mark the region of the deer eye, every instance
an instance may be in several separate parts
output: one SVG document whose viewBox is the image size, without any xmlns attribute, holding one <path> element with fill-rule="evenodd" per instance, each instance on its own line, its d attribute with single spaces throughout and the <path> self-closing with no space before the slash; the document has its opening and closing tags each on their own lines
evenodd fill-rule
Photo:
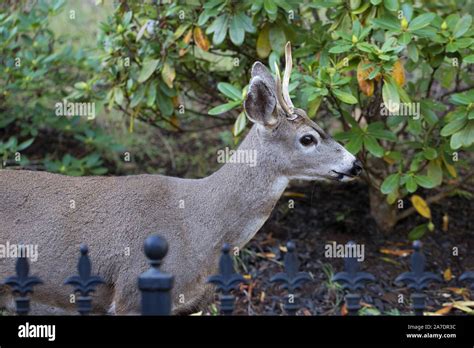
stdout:
<svg viewBox="0 0 474 348">
<path fill-rule="evenodd" d="M 305 135 L 300 138 L 300 143 L 304 146 L 308 146 L 316 143 L 316 139 L 311 135 Z"/>
</svg>

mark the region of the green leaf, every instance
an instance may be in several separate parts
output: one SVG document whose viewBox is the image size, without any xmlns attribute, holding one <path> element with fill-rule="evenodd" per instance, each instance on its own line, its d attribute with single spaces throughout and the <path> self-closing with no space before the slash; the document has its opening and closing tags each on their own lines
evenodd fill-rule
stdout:
<svg viewBox="0 0 474 348">
<path fill-rule="evenodd" d="M 388 194 L 395 191 L 399 186 L 400 179 L 400 175 L 399 173 L 395 173 L 390 175 L 386 178 L 385 179 L 381 186 L 381 192 L 384 194 Z"/>
<path fill-rule="evenodd" d="M 277 12 L 277 7 L 274 1 L 272 0 L 265 0 L 263 1 L 264 5 L 264 8 L 267 13 L 271 15 L 275 15 Z"/>
<path fill-rule="evenodd" d="M 438 154 L 435 148 L 427 147 L 423 152 L 424 157 L 429 160 L 433 160 L 433 159 L 437 158 Z"/>
<path fill-rule="evenodd" d="M 114 98 L 115 102 L 119 105 L 122 105 L 124 97 L 124 95 L 122 89 L 119 87 L 115 87 L 114 90 Z"/>
<path fill-rule="evenodd" d="M 443 174 L 443 170 L 442 172 L 440 161 L 435 160 L 431 160 L 428 165 L 427 168 L 427 174 L 431 181 L 437 185 L 435 186 L 439 186 L 442 182 Z"/>
<path fill-rule="evenodd" d="M 238 46 L 239 46 L 243 43 L 245 36 L 245 31 L 243 25 L 240 20 L 238 16 L 233 16 L 230 22 L 229 31 L 230 38 L 233 43 Z"/>
<path fill-rule="evenodd" d="M 86 90 L 88 86 L 86 82 L 78 82 L 74 84 L 74 87 L 77 89 L 82 90 Z"/>
<path fill-rule="evenodd" d="M 385 106 L 389 112 L 394 113 L 398 113 L 400 105 L 400 98 L 397 87 L 396 88 L 395 82 L 390 79 L 384 79 L 384 82 L 382 90 L 382 95 Z"/>
<path fill-rule="evenodd" d="M 271 51 L 271 49 L 269 37 L 269 26 L 265 25 L 260 31 L 258 35 L 256 46 L 257 54 L 259 58 L 267 58 Z"/>
<path fill-rule="evenodd" d="M 218 90 L 226 96 L 232 100 L 236 101 L 240 101 L 242 98 L 242 93 L 239 89 L 229 83 L 221 82 L 217 85 Z"/>
<path fill-rule="evenodd" d="M 449 136 L 455 133 L 461 129 L 463 128 L 466 123 L 466 119 L 459 119 L 452 121 L 445 125 L 441 130 L 440 134 L 443 136 Z"/>
<path fill-rule="evenodd" d="M 189 24 L 181 24 L 176 30 L 173 35 L 173 40 L 176 40 L 180 38 L 188 28 L 189 26 Z M 147 23 L 145 23 L 145 28 L 147 25 Z M 137 40 L 138 42 L 138 37 Z"/>
<path fill-rule="evenodd" d="M 147 95 L 147 100 L 146 102 L 147 106 L 152 107 L 155 103 L 157 91 L 157 88 L 156 83 L 152 83 L 148 88 Z"/>
<path fill-rule="evenodd" d="M 169 116 L 173 114 L 174 108 L 173 110 L 173 105 L 170 97 L 168 97 L 160 90 L 161 91 L 156 91 L 158 92 L 156 97 L 157 99 L 157 103 L 160 110 L 165 116 Z"/>
<path fill-rule="evenodd" d="M 160 60 L 156 59 L 154 60 L 150 60 L 144 61 L 138 78 L 138 82 L 141 83 L 145 82 L 153 73 L 156 69 L 159 62 L 159 61 Z"/>
<path fill-rule="evenodd" d="M 203 11 L 200 15 L 198 19 L 198 23 L 196 24 L 200 27 L 203 27 L 207 22 L 210 18 L 211 17 L 208 11 Z"/>
<path fill-rule="evenodd" d="M 233 134 L 234 136 L 238 136 L 242 133 L 246 126 L 247 122 L 247 118 L 245 114 L 245 112 L 241 112 L 237 118 L 234 124 L 233 129 Z"/>
<path fill-rule="evenodd" d="M 236 16 L 237 16 L 241 25 L 244 29 L 246 31 L 251 33 L 255 33 L 256 30 L 254 26 L 253 27 L 252 19 L 243 12 L 239 12 Z"/>
<path fill-rule="evenodd" d="M 414 178 L 417 184 L 425 188 L 432 188 L 436 186 L 436 185 L 428 176 L 424 175 L 415 175 Z"/>
<path fill-rule="evenodd" d="M 454 38 L 458 38 L 462 36 L 464 34 L 470 29 L 472 22 L 472 16 L 468 14 L 462 17 L 457 23 L 453 31 L 453 34 Z"/>
<path fill-rule="evenodd" d="M 408 176 L 405 186 L 408 192 L 411 193 L 415 192 L 417 190 L 418 186 L 413 176 Z"/>
<path fill-rule="evenodd" d="M 367 132 L 376 138 L 381 139 L 392 141 L 396 141 L 398 139 L 397 138 L 393 132 L 388 130 L 382 129 L 371 129 L 370 124 Z"/>
<path fill-rule="evenodd" d="M 350 104 L 355 104 L 358 102 L 356 97 L 355 97 L 351 94 L 343 91 L 339 89 L 333 89 L 332 92 L 338 99 L 345 103 Z"/>
<path fill-rule="evenodd" d="M 329 48 L 329 53 L 337 54 L 340 53 L 346 52 L 352 49 L 352 45 L 348 44 L 349 45 L 339 45 L 333 46 L 330 50 Z"/>
<path fill-rule="evenodd" d="M 17 151 L 21 151 L 27 148 L 33 143 L 35 139 L 33 138 L 31 138 L 19 144 L 17 148 L 16 149 Z"/>
<path fill-rule="evenodd" d="M 376 157 L 382 157 L 384 153 L 384 149 L 379 145 L 377 141 L 374 137 L 370 135 L 366 135 L 364 138 L 364 145 L 369 152 Z"/>
<path fill-rule="evenodd" d="M 450 97 L 450 101 L 457 105 L 469 105 L 469 104 L 474 102 L 474 93 L 466 94 L 468 93 L 456 93 L 458 94 L 454 94 Z"/>
<path fill-rule="evenodd" d="M 469 121 L 469 123 L 459 132 L 454 134 L 451 138 L 450 145 L 452 149 L 457 149 L 463 146 L 467 147 L 471 146 L 474 141 L 474 121 Z"/>
<path fill-rule="evenodd" d="M 412 38 L 412 34 L 408 33 L 409 32 L 405 32 L 401 34 L 398 40 L 398 43 L 402 45 L 406 45 L 409 44 Z"/>
<path fill-rule="evenodd" d="M 272 25 L 270 29 L 269 35 L 270 45 L 273 51 L 277 52 L 280 55 L 282 55 L 284 51 L 284 47 L 286 43 L 286 38 L 285 34 L 283 30 L 280 26 L 274 25 Z"/>
<path fill-rule="evenodd" d="M 356 154 L 361 150 L 363 142 L 363 135 L 361 134 L 357 134 L 352 137 L 346 145 L 345 148 L 351 153 L 355 155 Z"/>
<path fill-rule="evenodd" d="M 161 74 L 163 80 L 169 88 L 173 88 L 173 82 L 176 76 L 176 72 L 174 68 L 171 64 L 170 65 L 167 59 L 162 69 Z"/>
<path fill-rule="evenodd" d="M 410 58 L 414 63 L 418 62 L 418 48 L 417 48 L 415 43 L 413 42 L 412 42 L 408 45 L 407 49 L 408 53 L 408 58 Z"/>
<path fill-rule="evenodd" d="M 422 238 L 426 232 L 427 230 L 427 225 L 429 224 L 422 224 L 418 226 L 417 226 L 410 231 L 408 235 L 409 240 L 412 241 L 418 240 Z"/>
<path fill-rule="evenodd" d="M 208 112 L 209 115 L 216 115 L 221 114 L 230 110 L 236 107 L 241 104 L 241 101 L 235 101 L 227 103 L 226 103 L 213 108 L 210 110 Z"/>
<path fill-rule="evenodd" d="M 142 85 L 138 88 L 138 90 L 133 93 L 132 98 L 130 103 L 130 107 L 133 108 L 139 104 L 143 98 L 145 94 L 145 87 L 146 86 Z"/>
<path fill-rule="evenodd" d="M 472 64 L 474 63 L 474 54 L 471 54 L 471 55 L 464 57 L 462 61 L 465 63 Z"/>
<path fill-rule="evenodd" d="M 375 18 L 370 21 L 378 27 L 379 27 L 383 29 L 389 30 L 397 32 L 400 30 L 400 25 L 399 21 L 392 17 L 384 17 L 380 18 Z"/>
<path fill-rule="evenodd" d="M 413 9 L 412 5 L 408 3 L 404 3 L 402 6 L 402 10 L 403 14 L 407 21 L 411 21 L 413 14 Z"/>
<path fill-rule="evenodd" d="M 435 19 L 436 15 L 433 13 L 425 13 L 415 18 L 409 23 L 408 30 L 413 31 L 421 29 L 427 26 Z"/>
<path fill-rule="evenodd" d="M 399 7 L 399 3 L 398 0 L 384 0 L 384 6 L 387 10 L 392 11 L 397 11 Z"/>
<path fill-rule="evenodd" d="M 221 44 L 224 40 L 225 39 L 228 28 L 229 22 L 229 18 L 227 14 L 223 14 L 216 19 L 206 31 L 206 33 L 210 33 L 207 31 L 214 32 L 213 39 L 213 44 L 217 46 Z M 212 28 L 213 30 L 210 29 Z"/>
<path fill-rule="evenodd" d="M 438 121 L 438 117 L 434 111 L 432 110 L 433 106 L 433 105 L 432 101 L 428 100 L 425 99 L 420 102 L 420 106 L 421 112 L 425 120 L 431 125 L 435 125 Z"/>
</svg>

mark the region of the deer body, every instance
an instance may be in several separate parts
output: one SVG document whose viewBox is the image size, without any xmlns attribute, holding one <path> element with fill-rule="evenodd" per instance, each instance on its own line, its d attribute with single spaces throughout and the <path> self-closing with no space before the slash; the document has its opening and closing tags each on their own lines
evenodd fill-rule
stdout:
<svg viewBox="0 0 474 348">
<path fill-rule="evenodd" d="M 94 273 L 102 276 L 107 283 L 98 288 L 94 301 L 98 312 L 111 312 L 119 314 L 139 313 L 140 295 L 137 286 L 137 277 L 149 267 L 142 251 L 144 239 L 153 232 L 162 235 L 169 242 L 169 251 L 161 269 L 176 276 L 173 296 L 175 313 L 188 313 L 198 309 L 205 301 L 211 287 L 206 284 L 207 277 L 216 273 L 221 246 L 225 242 L 234 247 L 243 247 L 256 233 L 266 220 L 291 179 L 320 179 L 343 180 L 354 176 L 355 158 L 328 136 L 300 110 L 291 110 L 279 94 L 279 80 L 275 81 L 262 64 L 255 63 L 252 73 L 252 79 L 245 105 L 247 115 L 255 124 L 239 147 L 239 151 L 254 151 L 257 155 L 257 166 L 241 163 L 227 163 L 212 175 L 202 179 L 184 179 L 155 175 L 142 175 L 118 177 L 70 177 L 49 173 L 9 170 L 0 170 L 0 243 L 38 245 L 38 262 L 31 263 L 31 273 L 40 277 L 45 283 L 36 287 L 32 298 L 34 303 L 41 304 L 43 312 L 50 308 L 73 311 L 75 305 L 70 302 L 71 287 L 62 285 L 65 279 L 76 271 L 79 244 L 86 243 L 89 247 Z M 13 273 L 15 259 L 0 258 L 0 279 Z M 5 287 L 0 286 L 0 308 L 12 304 Z"/>
<path fill-rule="evenodd" d="M 73 304 L 69 304 L 70 287 L 61 285 L 67 277 L 75 272 L 80 243 L 88 243 L 95 272 L 104 277 L 108 284 L 97 293 L 97 309 L 106 312 L 113 304 L 117 313 L 138 313 L 140 297 L 136 285 L 136 278 L 148 267 L 142 251 L 144 239 L 151 233 L 158 233 L 166 238 L 170 247 L 162 269 L 175 275 L 174 299 L 177 311 L 188 311 L 186 304 L 180 306 L 178 297 L 182 294 L 189 307 L 195 307 L 206 292 L 205 279 L 217 270 L 220 249 L 224 241 L 240 248 L 251 239 L 268 217 L 288 182 L 285 178 L 278 177 L 271 161 L 267 161 L 261 150 L 256 149 L 268 164 L 254 167 L 230 162 L 208 178 L 192 180 L 153 175 L 143 175 L 119 177 L 87 177 L 77 178 L 47 173 L 10 170 L 0 170 L 1 240 L 16 244 L 22 243 L 38 245 L 38 262 L 31 263 L 31 271 L 46 282 L 33 293 L 35 302 L 73 310 Z M 0 274 L 2 278 L 13 273 L 15 259 L 0 259 Z M 258 146 L 253 129 L 240 149 Z M 72 199 L 75 207 L 71 208 Z"/>
</svg>

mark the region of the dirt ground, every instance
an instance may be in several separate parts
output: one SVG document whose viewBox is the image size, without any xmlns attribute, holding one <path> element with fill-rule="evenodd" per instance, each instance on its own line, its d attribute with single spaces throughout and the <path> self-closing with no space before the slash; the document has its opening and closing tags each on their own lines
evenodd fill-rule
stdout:
<svg viewBox="0 0 474 348">
<path fill-rule="evenodd" d="M 388 315 L 409 314 L 411 290 L 395 285 L 393 280 L 400 274 L 409 270 L 411 243 L 408 239 L 408 231 L 427 220 L 416 214 L 400 222 L 390 234 L 386 235 L 379 231 L 370 214 L 367 187 L 361 183 L 334 184 L 318 184 L 292 185 L 280 200 L 268 221 L 241 253 L 237 261 L 238 271 L 250 278 L 249 285 L 243 285 L 235 293 L 237 297 L 235 315 L 278 315 L 284 313 L 282 305 L 286 292 L 277 285 L 270 283 L 270 277 L 281 271 L 286 241 L 291 240 L 295 242 L 301 264 L 300 271 L 309 272 L 314 281 L 305 285 L 297 295 L 303 305 L 297 315 L 345 315 L 343 304 L 344 291 L 330 280 L 333 274 L 342 270 L 344 260 L 324 257 L 325 244 L 333 242 L 344 243 L 353 240 L 365 246 L 365 260 L 362 264 L 362 270 L 372 273 L 377 282 L 369 284 L 362 292 L 363 309 L 361 314 L 372 315 L 383 314 Z M 456 279 L 466 270 L 474 270 L 474 234 L 471 227 L 473 208 L 473 201 L 456 195 L 431 206 L 435 230 L 426 234 L 422 239 L 424 253 L 427 259 L 426 270 L 438 274 L 447 281 L 440 284 L 433 284 L 425 291 L 427 295 L 427 312 L 437 312 L 452 315 L 463 314 L 462 310 L 452 306 L 442 307 L 447 303 L 470 300 L 469 290 Z M 443 217 L 446 213 L 450 219 L 447 232 L 442 230 Z M 216 312 L 217 301 L 202 314 L 212 314 Z M 287 208 L 289 199 L 294 200 L 294 209 Z M 453 247 L 458 247 L 459 256 L 453 256 Z M 403 303 L 399 303 L 399 294 L 403 294 Z"/>
</svg>

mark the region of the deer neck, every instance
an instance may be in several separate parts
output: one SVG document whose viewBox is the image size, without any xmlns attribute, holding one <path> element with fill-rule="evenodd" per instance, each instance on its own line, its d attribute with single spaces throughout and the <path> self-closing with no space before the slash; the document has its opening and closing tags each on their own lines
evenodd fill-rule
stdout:
<svg viewBox="0 0 474 348">
<path fill-rule="evenodd" d="M 205 179 L 208 192 L 212 200 L 210 209 L 216 220 L 221 219 L 222 223 L 218 225 L 214 239 L 219 245 L 223 242 L 240 247 L 246 244 L 258 231 L 267 219 L 288 184 L 288 179 L 280 173 L 277 162 L 271 154 L 269 149 L 262 145 L 258 135 L 258 126 L 253 126 L 249 133 L 237 150 L 234 159 L 257 159 L 252 163 L 227 163 L 212 175 Z"/>
</svg>

